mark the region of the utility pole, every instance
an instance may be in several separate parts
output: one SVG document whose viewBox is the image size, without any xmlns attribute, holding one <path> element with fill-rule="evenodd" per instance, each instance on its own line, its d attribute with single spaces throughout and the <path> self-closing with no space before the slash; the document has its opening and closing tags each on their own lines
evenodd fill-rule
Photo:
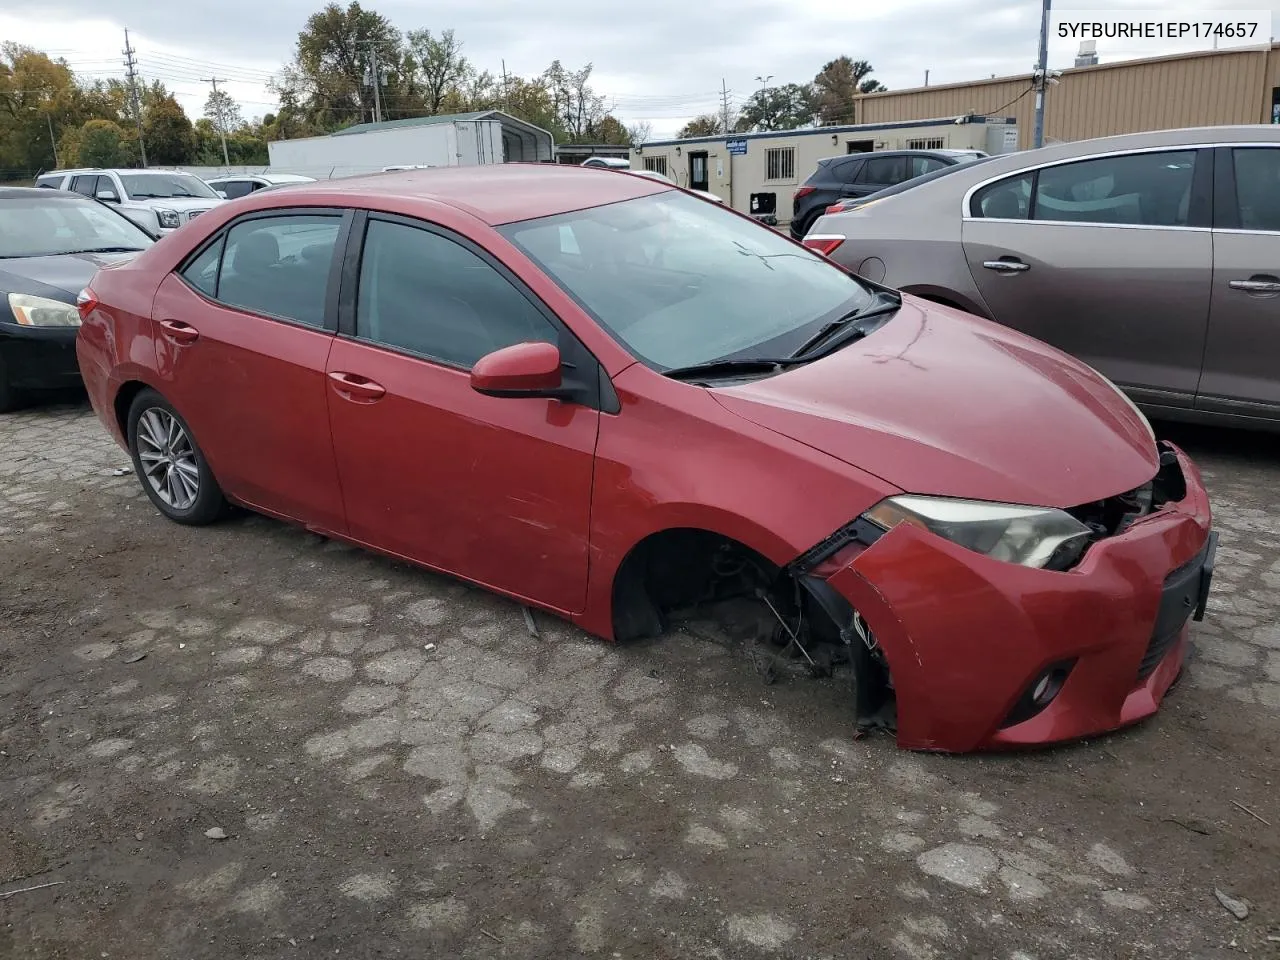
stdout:
<svg viewBox="0 0 1280 960">
<path fill-rule="evenodd" d="M 230 167 L 226 138 L 226 124 L 223 109 L 223 103 L 216 84 L 227 81 L 220 78 L 212 77 L 210 78 L 201 78 L 201 82 L 208 82 L 212 84 L 213 97 L 220 136 L 225 167 Z"/>
<path fill-rule="evenodd" d="M 503 106 L 504 112 L 510 113 L 508 75 L 505 66 L 505 59 L 501 59 L 501 63 L 503 83 Z"/>
<path fill-rule="evenodd" d="M 125 56 L 126 76 L 137 125 L 140 156 L 142 167 L 147 167 L 143 128 L 143 118 L 141 102 L 138 90 L 138 78 L 136 64 L 135 52 L 131 45 L 127 28 L 124 30 L 126 45 L 122 52 Z"/>
<path fill-rule="evenodd" d="M 1036 90 L 1033 147 L 1038 149 L 1043 145 L 1044 125 L 1044 99 L 1048 79 L 1047 72 L 1047 49 L 1051 0 L 1042 0 L 1042 14 L 1040 30 L 1038 59 L 1034 80 Z"/>
<path fill-rule="evenodd" d="M 731 132 L 731 122 L 729 96 L 730 92 L 727 89 L 727 85 L 722 77 L 722 92 L 721 103 L 723 132 L 727 135 Z"/>
<path fill-rule="evenodd" d="M 384 75 L 379 66 L 377 58 L 377 48 L 374 41 L 364 41 L 362 45 L 368 47 L 370 59 L 370 65 L 365 74 L 365 84 L 373 86 L 374 96 L 374 122 L 382 122 L 382 108 L 380 90 L 385 80 Z"/>
<path fill-rule="evenodd" d="M 926 69 L 924 73 L 924 85 L 926 88 L 929 84 L 929 80 L 930 70 Z"/>
<path fill-rule="evenodd" d="M 56 168 L 59 163 L 58 159 L 57 146 L 51 115 L 47 110 L 45 114 L 48 126 L 55 167 Z"/>
</svg>

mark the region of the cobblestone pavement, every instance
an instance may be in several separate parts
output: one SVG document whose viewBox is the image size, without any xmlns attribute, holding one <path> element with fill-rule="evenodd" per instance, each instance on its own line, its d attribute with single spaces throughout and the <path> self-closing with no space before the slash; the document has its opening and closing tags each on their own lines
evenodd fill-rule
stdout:
<svg viewBox="0 0 1280 960">
<path fill-rule="evenodd" d="M 83 405 L 67 405 L 0 417 L 0 810 L 0 957 L 661 957 L 1071 958 L 1280 956 L 1267 935 L 1279 935 L 1280 631 L 1276 598 L 1280 580 L 1280 451 L 1271 439 L 1216 430 L 1179 433 L 1210 482 L 1221 539 L 1216 587 L 1187 677 L 1152 722 L 1084 745 L 1010 756 L 951 758 L 901 753 L 885 738 L 853 742 L 840 681 L 764 684 L 730 646 L 681 632 L 644 646 L 615 648 L 544 616 L 536 640 L 513 603 L 255 516 L 193 531 L 163 521 L 142 495 L 125 458 Z M 1250 908 L 1239 921 L 1215 897 L 1215 887 Z"/>
</svg>

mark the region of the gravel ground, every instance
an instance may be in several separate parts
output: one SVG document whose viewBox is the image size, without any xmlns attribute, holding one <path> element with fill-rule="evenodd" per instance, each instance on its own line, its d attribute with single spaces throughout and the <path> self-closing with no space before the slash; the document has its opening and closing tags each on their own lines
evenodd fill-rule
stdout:
<svg viewBox="0 0 1280 960">
<path fill-rule="evenodd" d="M 86 405 L 73 403 L 0 417 L 0 837 L 0 958 L 545 957 L 1117 958 L 1280 956 L 1280 768 L 1280 500 L 1280 447 L 1273 439 L 1223 431 L 1174 431 L 1206 470 L 1222 537 L 1214 595 L 1187 675 L 1156 718 L 1129 731 L 1074 746 L 1009 756 L 951 757 L 903 754 L 884 736 L 853 742 L 843 684 L 795 679 L 770 686 L 712 628 L 615 648 L 541 615 L 541 639 L 528 635 L 520 607 L 456 583 L 253 516 L 194 531 L 160 519 Z M 1242 921 L 1217 899 L 1215 888 L 1246 907 Z"/>
</svg>

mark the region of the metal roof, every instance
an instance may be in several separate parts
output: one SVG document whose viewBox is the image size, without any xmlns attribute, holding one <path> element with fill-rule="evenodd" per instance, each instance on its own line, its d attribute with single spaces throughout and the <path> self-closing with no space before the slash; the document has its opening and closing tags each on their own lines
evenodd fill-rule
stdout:
<svg viewBox="0 0 1280 960">
<path fill-rule="evenodd" d="M 819 134 L 825 135 L 866 132 L 891 129 L 901 129 L 954 124 L 960 118 L 955 116 L 930 119 L 888 122 L 870 124 L 809 127 L 789 130 L 721 134 L 710 136 L 681 139 L 671 139 L 646 141 L 638 146 L 644 148 L 695 143 L 709 143 L 733 140 L 798 137 Z M 963 118 L 964 123 L 982 124 L 993 123 L 1015 123 L 1013 118 L 972 115 Z"/>
<path fill-rule="evenodd" d="M 465 122 L 491 118 L 500 111 L 475 111 L 464 113 L 416 117 L 387 121 L 361 123 L 334 132 L 331 136 L 341 136 L 383 130 L 432 125 L 440 123 Z"/>
</svg>

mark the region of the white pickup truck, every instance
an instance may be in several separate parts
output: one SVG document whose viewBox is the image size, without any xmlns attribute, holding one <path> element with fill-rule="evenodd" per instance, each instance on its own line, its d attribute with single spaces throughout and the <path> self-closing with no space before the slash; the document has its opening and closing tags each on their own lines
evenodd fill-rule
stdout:
<svg viewBox="0 0 1280 960">
<path fill-rule="evenodd" d="M 201 213 L 224 201 L 208 184 L 193 175 L 176 171 L 137 169 L 108 169 L 87 168 L 56 171 L 37 177 L 36 186 L 77 192 L 113 205 L 124 215 L 157 236 L 168 234 Z"/>
</svg>

